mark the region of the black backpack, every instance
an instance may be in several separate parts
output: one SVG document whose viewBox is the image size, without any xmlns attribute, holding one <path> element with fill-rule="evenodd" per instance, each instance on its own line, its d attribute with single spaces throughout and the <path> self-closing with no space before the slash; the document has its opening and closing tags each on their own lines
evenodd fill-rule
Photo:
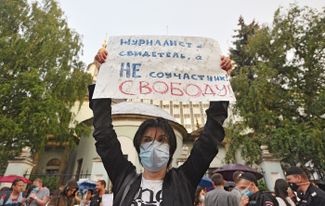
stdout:
<svg viewBox="0 0 325 206">
<path fill-rule="evenodd" d="M 275 197 L 273 196 L 271 192 L 258 192 L 253 200 L 250 200 L 249 204 L 247 205 L 252 206 L 279 206 L 279 204 Z"/>
<path fill-rule="evenodd" d="M 3 197 L 4 196 L 3 200 L 3 204 L 1 205 L 0 206 L 4 205 L 6 203 L 10 196 L 11 192 L 10 190 L 6 190 L 6 191 L 1 192 L 0 197 Z"/>
</svg>

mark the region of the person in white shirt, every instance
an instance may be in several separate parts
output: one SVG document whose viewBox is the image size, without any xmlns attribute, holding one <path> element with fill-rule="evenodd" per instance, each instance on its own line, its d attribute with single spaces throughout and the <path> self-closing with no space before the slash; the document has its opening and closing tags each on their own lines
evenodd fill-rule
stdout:
<svg viewBox="0 0 325 206">
<path fill-rule="evenodd" d="M 49 190 L 47 187 L 43 187 L 43 183 L 42 179 L 38 178 L 37 178 L 33 181 L 33 185 L 37 186 L 34 188 L 29 196 L 30 203 L 29 206 L 45 206 L 46 204 L 49 200 L 50 191 Z"/>
</svg>

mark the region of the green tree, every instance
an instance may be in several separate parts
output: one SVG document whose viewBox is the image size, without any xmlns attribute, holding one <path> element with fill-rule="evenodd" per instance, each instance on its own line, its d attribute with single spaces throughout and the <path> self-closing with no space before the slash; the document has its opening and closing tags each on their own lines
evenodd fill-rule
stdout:
<svg viewBox="0 0 325 206">
<path fill-rule="evenodd" d="M 248 65 L 253 65 L 255 61 L 254 62 L 254 57 L 251 56 L 247 54 L 247 51 L 245 47 L 247 45 L 248 39 L 250 36 L 254 35 L 257 30 L 258 32 L 259 26 L 255 21 L 254 21 L 247 25 L 246 25 L 244 20 L 242 16 L 240 16 L 238 25 L 240 29 L 236 30 L 236 34 L 233 37 L 237 40 L 233 42 L 234 46 L 234 48 L 230 48 L 230 52 L 231 54 L 232 60 L 236 62 L 237 66 L 237 69 L 232 73 L 237 74 L 238 74 L 241 68 Z"/>
<path fill-rule="evenodd" d="M 50 136 L 57 141 L 71 141 L 77 129 L 68 127 L 72 120 L 70 109 L 76 100 L 82 101 L 86 93 L 86 86 L 90 81 L 91 77 L 80 69 L 85 67 L 78 57 L 82 45 L 78 34 L 69 28 L 61 10 L 55 0 L 30 3 L 26 0 L 1 0 L 0 7 L 0 103 L 0 170 L 4 170 L 8 159 L 18 154 L 23 146 L 30 146 L 33 152 L 41 151 Z"/>
<path fill-rule="evenodd" d="M 324 175 L 325 167 L 325 58 L 325 8 L 319 11 L 307 7 L 301 8 L 294 4 L 286 11 L 278 9 L 275 13 L 272 27 L 264 26 L 247 25 L 240 19 L 240 28 L 237 32 L 234 43 L 235 47 L 231 51 L 231 56 L 235 61 L 238 68 L 232 79 L 232 84 L 237 97 L 237 102 L 235 106 L 235 114 L 241 117 L 241 120 L 235 123 L 229 128 L 231 136 L 229 140 L 230 146 L 227 156 L 228 161 L 232 161 L 237 148 L 241 148 L 243 156 L 247 159 L 248 163 L 257 163 L 260 159 L 259 145 L 266 144 L 274 154 L 281 158 L 285 164 L 290 165 L 300 164 L 305 167 L 308 162 L 314 164 L 313 169 Z"/>
</svg>

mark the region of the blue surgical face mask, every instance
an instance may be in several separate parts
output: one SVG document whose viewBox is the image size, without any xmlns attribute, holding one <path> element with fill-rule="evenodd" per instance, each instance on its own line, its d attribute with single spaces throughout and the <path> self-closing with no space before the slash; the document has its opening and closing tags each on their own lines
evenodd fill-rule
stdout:
<svg viewBox="0 0 325 206">
<path fill-rule="evenodd" d="M 249 197 L 253 195 L 255 193 L 251 192 L 248 188 L 245 188 L 245 189 L 241 191 L 241 195 L 244 196 L 244 195 Z"/>
<path fill-rule="evenodd" d="M 37 187 L 33 188 L 32 191 L 33 193 L 37 193 L 39 190 L 39 188 Z"/>
<path fill-rule="evenodd" d="M 170 157 L 169 152 L 169 145 L 166 143 L 162 143 L 155 141 L 150 141 L 152 142 L 148 142 L 141 144 L 140 149 L 140 155 L 139 153 L 140 159 L 142 164 L 145 169 L 151 172 L 156 172 L 160 170 L 164 167 L 166 167 Z"/>
</svg>

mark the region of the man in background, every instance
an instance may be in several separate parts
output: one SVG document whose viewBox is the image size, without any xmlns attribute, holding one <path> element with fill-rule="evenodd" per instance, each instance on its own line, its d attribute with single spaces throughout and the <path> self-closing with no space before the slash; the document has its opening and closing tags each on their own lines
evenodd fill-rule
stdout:
<svg viewBox="0 0 325 206">
<path fill-rule="evenodd" d="M 251 205 L 262 206 L 278 206 L 278 203 L 275 197 L 269 192 L 264 192 L 259 190 L 256 176 L 253 174 L 249 172 L 245 172 L 240 176 L 238 184 L 238 188 L 241 192 L 242 197 L 240 202 L 240 206 L 247 206 Z"/>
<path fill-rule="evenodd" d="M 231 193 L 236 197 L 237 205 L 241 204 L 240 203 L 241 195 L 241 190 L 240 192 L 238 183 L 240 179 L 240 176 L 244 173 L 241 171 L 235 171 L 233 174 L 233 180 L 235 184 L 235 186 L 232 190 Z"/>
<path fill-rule="evenodd" d="M 49 190 L 47 187 L 43 187 L 43 183 L 42 179 L 38 178 L 36 178 L 33 182 L 33 184 L 35 187 L 31 192 L 29 196 L 29 206 L 45 206 L 46 204 L 49 200 L 50 191 Z"/>
<path fill-rule="evenodd" d="M 297 167 L 292 167 L 287 170 L 286 175 L 287 181 L 291 189 L 296 192 L 299 199 L 298 203 L 296 204 L 299 206 L 321 206 L 325 205 L 325 192 L 320 189 L 314 185 L 309 181 L 308 177 L 304 171 L 301 168 Z"/>
<path fill-rule="evenodd" d="M 106 192 L 106 184 L 105 180 L 98 180 L 96 183 L 96 193 L 92 198 L 90 204 L 90 206 L 100 206 L 102 202 L 102 197 Z"/>
<path fill-rule="evenodd" d="M 215 190 L 214 188 L 212 191 L 208 192 L 205 198 L 205 206 L 226 206 L 224 205 L 231 206 L 237 206 L 238 204 L 235 196 L 231 193 L 224 190 L 224 186 L 225 182 L 222 175 L 218 173 L 211 175 L 211 179 L 214 185 Z"/>
</svg>

